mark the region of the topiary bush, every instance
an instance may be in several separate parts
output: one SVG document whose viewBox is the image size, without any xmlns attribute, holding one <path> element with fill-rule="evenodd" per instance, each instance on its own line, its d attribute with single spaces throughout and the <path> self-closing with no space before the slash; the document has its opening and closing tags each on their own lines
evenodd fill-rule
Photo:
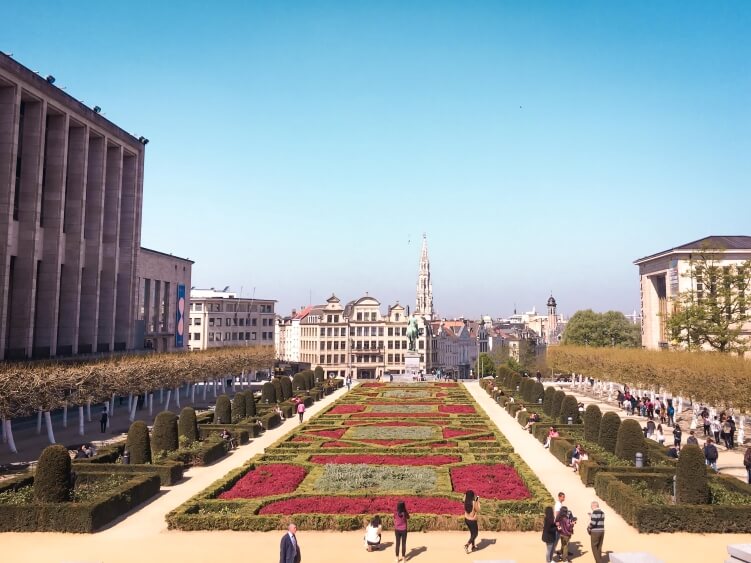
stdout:
<svg viewBox="0 0 751 563">
<path fill-rule="evenodd" d="M 599 408 L 596 404 L 589 404 L 585 411 L 584 418 L 584 437 L 586 441 L 595 443 L 598 441 L 600 429 L 600 425 L 602 418 L 602 414 Z"/>
<path fill-rule="evenodd" d="M 300 391 L 305 391 L 306 387 L 305 377 L 302 372 L 294 375 L 292 382 L 293 394 Z"/>
<path fill-rule="evenodd" d="M 606 412 L 603 416 L 600 425 L 598 443 L 602 448 L 611 453 L 615 453 L 616 446 L 621 419 L 615 412 Z"/>
<path fill-rule="evenodd" d="M 235 423 L 245 418 L 246 416 L 246 407 L 245 392 L 239 392 L 234 395 L 232 400 L 231 407 L 231 419 L 233 423 Z"/>
<path fill-rule="evenodd" d="M 63 446 L 58 444 L 45 447 L 37 463 L 33 484 L 34 494 L 35 499 L 40 502 L 54 503 L 65 502 L 71 499 L 73 484 L 71 476 L 71 459 L 67 449 Z"/>
<path fill-rule="evenodd" d="M 130 464 L 148 464 L 152 462 L 151 454 L 151 450 L 148 427 L 144 421 L 134 421 L 131 425 L 128 431 L 126 444 L 130 455 Z"/>
<path fill-rule="evenodd" d="M 178 416 L 169 411 L 163 411 L 157 415 L 154 422 L 152 438 L 152 451 L 158 453 L 174 451 L 179 448 L 178 429 Z"/>
<path fill-rule="evenodd" d="M 557 419 L 560 415 L 562 405 L 566 395 L 562 390 L 556 390 L 552 402 L 550 416 Z"/>
<path fill-rule="evenodd" d="M 521 383 L 521 377 L 518 373 L 514 373 L 511 375 L 510 382 L 511 393 L 516 393 L 517 387 L 520 387 Z"/>
<path fill-rule="evenodd" d="M 525 402 L 531 402 L 531 392 L 534 381 L 528 378 L 522 378 L 521 389 L 522 397 Z"/>
<path fill-rule="evenodd" d="M 568 418 L 571 417 L 573 424 L 579 424 L 579 418 L 578 403 L 576 399 L 573 395 L 565 395 L 561 405 L 559 417 L 561 424 L 568 424 Z"/>
<path fill-rule="evenodd" d="M 710 501 L 707 471 L 704 454 L 698 445 L 687 445 L 681 449 L 676 470 L 676 503 L 681 504 L 708 504 Z"/>
<path fill-rule="evenodd" d="M 534 381 L 531 387 L 530 396 L 530 402 L 534 404 L 540 404 L 540 401 L 544 399 L 545 389 L 542 383 Z"/>
<path fill-rule="evenodd" d="M 627 419 L 622 421 L 618 430 L 615 450 L 614 454 L 624 460 L 633 461 L 637 452 L 641 452 L 646 457 L 647 452 L 644 440 L 644 435 L 640 423 L 634 419 Z"/>
<path fill-rule="evenodd" d="M 195 409 L 191 407 L 186 407 L 181 410 L 178 421 L 178 431 L 179 439 L 184 440 L 187 444 L 191 444 L 199 439 L 199 436 Z"/>
<path fill-rule="evenodd" d="M 283 401 L 283 391 L 280 379 L 275 377 L 272 381 L 272 384 L 274 387 L 276 398 L 275 402 L 279 402 Z"/>
<path fill-rule="evenodd" d="M 285 401 L 291 398 L 293 394 L 292 386 L 292 382 L 291 378 L 287 376 L 283 376 L 280 381 L 282 388 L 282 401 Z"/>
<path fill-rule="evenodd" d="M 315 386 L 315 378 L 313 370 L 306 370 L 303 372 L 305 383 L 305 389 L 309 391 L 311 389 Z"/>
<path fill-rule="evenodd" d="M 314 384 L 321 383 L 324 381 L 324 371 L 322 367 L 317 365 L 314 371 Z"/>
<path fill-rule="evenodd" d="M 556 391 L 554 387 L 550 386 L 545 389 L 544 393 L 543 402 L 543 412 L 550 416 L 552 412 L 553 402 L 554 396 Z"/>
<path fill-rule="evenodd" d="M 261 392 L 261 400 L 263 403 L 272 404 L 278 402 L 276 395 L 276 390 L 273 384 L 267 381 L 263 384 Z"/>
<path fill-rule="evenodd" d="M 246 417 L 253 417 L 257 415 L 256 404 L 255 399 L 252 391 L 247 391 L 245 394 L 245 411 Z"/>
<path fill-rule="evenodd" d="M 224 393 L 217 398 L 214 413 L 214 424 L 231 424 L 231 405 L 229 397 Z"/>
</svg>

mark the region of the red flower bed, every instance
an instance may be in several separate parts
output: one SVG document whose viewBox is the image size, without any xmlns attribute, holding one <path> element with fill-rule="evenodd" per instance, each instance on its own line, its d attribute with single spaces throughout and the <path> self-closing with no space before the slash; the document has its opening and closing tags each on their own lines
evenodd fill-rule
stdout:
<svg viewBox="0 0 751 563">
<path fill-rule="evenodd" d="M 444 438 L 453 438 L 458 437 L 465 436 L 477 433 L 477 430 L 471 430 L 448 428 L 444 428 L 442 432 Z"/>
<path fill-rule="evenodd" d="M 494 441 L 496 437 L 492 436 L 484 436 L 482 437 L 476 438 L 477 441 Z"/>
<path fill-rule="evenodd" d="M 463 505 L 460 501 L 441 497 L 360 497 L 316 496 L 304 498 L 296 498 L 273 502 L 260 509 L 259 514 L 280 514 L 289 515 L 305 513 L 330 514 L 390 514 L 394 512 L 397 502 L 404 501 L 410 513 L 457 515 L 463 514 L 464 510 Z"/>
<path fill-rule="evenodd" d="M 385 400 L 381 400 L 369 401 L 368 404 L 369 406 L 380 405 L 425 405 L 430 406 L 437 405 L 439 401 L 427 399 L 414 400 L 404 399 L 399 400 L 393 400 L 389 401 Z"/>
<path fill-rule="evenodd" d="M 462 414 L 472 414 L 476 413 L 475 408 L 469 405 L 439 405 L 439 412 L 445 413 Z"/>
<path fill-rule="evenodd" d="M 432 425 L 421 423 L 412 422 L 400 421 L 390 421 L 380 421 L 376 423 L 364 422 L 355 422 L 351 425 L 358 426 L 395 427 L 409 427 L 428 426 Z"/>
<path fill-rule="evenodd" d="M 346 443 L 347 442 L 336 441 L 332 441 L 330 442 L 324 442 L 321 446 L 321 447 L 326 448 L 347 447 L 356 447 L 352 444 Z"/>
<path fill-rule="evenodd" d="M 531 494 L 514 468 L 510 466 L 501 464 L 492 465 L 474 464 L 450 469 L 451 478 L 454 491 L 464 493 L 467 489 L 472 490 L 481 497 L 502 500 L 519 500 L 529 498 Z"/>
<path fill-rule="evenodd" d="M 352 415 L 352 417 L 388 418 L 416 418 L 423 417 L 421 418 L 436 417 L 444 417 L 449 416 L 445 413 L 436 412 L 418 413 L 392 413 L 370 412 L 360 412 Z"/>
<path fill-rule="evenodd" d="M 444 441 L 442 442 L 436 442 L 429 444 L 429 447 L 434 448 L 440 448 L 457 447 L 457 442 L 451 441 Z"/>
<path fill-rule="evenodd" d="M 361 412 L 365 410 L 365 406 L 359 405 L 344 404 L 336 406 L 327 412 L 327 414 L 348 414 L 357 413 Z"/>
<path fill-rule="evenodd" d="M 302 436 L 297 436 L 293 438 L 292 438 L 291 442 L 312 442 L 313 440 L 314 439 L 308 436 L 300 435 Z"/>
<path fill-rule="evenodd" d="M 239 479 L 231 489 L 222 493 L 219 498 L 223 499 L 252 498 L 294 492 L 305 477 L 307 471 L 301 466 L 286 464 L 270 464 L 258 466 Z"/>
<path fill-rule="evenodd" d="M 314 435 L 323 437 L 337 440 L 341 438 L 345 433 L 347 429 L 345 428 L 338 429 L 328 429 L 309 432 Z"/>
<path fill-rule="evenodd" d="M 394 439 L 390 440 L 386 439 L 364 439 L 358 441 L 370 444 L 386 446 L 395 446 L 413 442 L 416 440 L 402 439 Z"/>
<path fill-rule="evenodd" d="M 340 455 L 314 455 L 310 457 L 309 462 L 319 464 L 360 464 L 383 465 L 416 466 L 432 465 L 433 466 L 455 463 L 462 460 L 459 456 L 438 455 L 428 456 L 410 456 L 380 455 L 366 454 L 362 455 L 354 454 L 344 454 Z"/>
</svg>

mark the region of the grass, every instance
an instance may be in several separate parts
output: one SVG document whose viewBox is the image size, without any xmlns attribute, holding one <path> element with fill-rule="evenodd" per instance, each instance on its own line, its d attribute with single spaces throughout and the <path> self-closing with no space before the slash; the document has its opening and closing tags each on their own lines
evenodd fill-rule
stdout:
<svg viewBox="0 0 751 563">
<path fill-rule="evenodd" d="M 423 467 L 401 466 L 386 466 L 350 464 L 326 465 L 322 476 L 317 481 L 315 487 L 316 491 L 334 493 L 361 491 L 372 492 L 379 491 L 390 492 L 408 492 L 412 494 L 422 494 L 434 491 L 436 484 L 436 473 L 435 469 Z"/>
</svg>

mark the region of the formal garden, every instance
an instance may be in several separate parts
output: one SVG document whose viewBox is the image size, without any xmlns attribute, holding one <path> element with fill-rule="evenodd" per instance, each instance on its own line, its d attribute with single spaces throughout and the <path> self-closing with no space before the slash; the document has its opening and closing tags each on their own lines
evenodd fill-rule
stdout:
<svg viewBox="0 0 751 563">
<path fill-rule="evenodd" d="M 642 532 L 688 531 L 693 532 L 751 532 L 751 487 L 736 478 L 719 474 L 705 465 L 703 453 L 698 446 L 683 446 L 679 460 L 668 457 L 668 448 L 646 438 L 639 422 L 633 419 L 622 420 L 615 412 L 602 413 L 597 405 L 591 405 L 581 414 L 575 397 L 551 386 L 546 387 L 534 379 L 522 377 L 511 370 L 501 369 L 496 377 L 482 380 L 483 388 L 542 443 L 547 442 L 550 427 L 555 426 L 559 435 L 549 440 L 549 453 L 564 464 L 569 465 L 574 447 L 580 443 L 589 456 L 579 463 L 579 476 L 585 485 L 593 487 L 598 497 L 606 501 L 630 524 Z M 539 422 L 527 423 L 533 414 L 539 416 Z"/>
<path fill-rule="evenodd" d="M 470 488 L 484 500 L 480 526 L 488 530 L 540 530 L 544 505 L 550 502 L 549 493 L 461 385 L 453 383 L 390 384 L 366 383 L 359 386 L 322 413 L 306 423 L 242 467 L 233 471 L 166 516 L 170 528 L 186 530 L 280 530 L 292 513 L 300 529 L 342 530 L 359 529 L 374 514 L 380 514 L 386 527 L 390 526 L 396 501 L 404 499 L 411 513 L 410 530 L 464 529 L 462 495 Z"/>
</svg>

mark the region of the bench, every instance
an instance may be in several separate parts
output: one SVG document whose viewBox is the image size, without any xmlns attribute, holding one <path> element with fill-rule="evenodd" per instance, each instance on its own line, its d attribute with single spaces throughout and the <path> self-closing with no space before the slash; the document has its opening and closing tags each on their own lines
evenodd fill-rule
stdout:
<svg viewBox="0 0 751 563">
<path fill-rule="evenodd" d="M 726 560 L 726 563 L 751 563 L 751 544 L 730 544 L 727 547 L 728 554 L 732 557 Z"/>
</svg>

